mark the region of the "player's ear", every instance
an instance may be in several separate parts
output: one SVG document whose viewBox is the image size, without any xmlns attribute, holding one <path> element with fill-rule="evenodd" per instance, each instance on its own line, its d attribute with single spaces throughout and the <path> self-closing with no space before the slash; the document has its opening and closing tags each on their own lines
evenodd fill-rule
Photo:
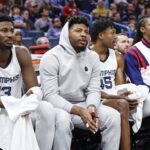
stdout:
<svg viewBox="0 0 150 150">
<path fill-rule="evenodd" d="M 103 33 L 99 33 L 98 36 L 99 39 L 102 39 L 103 37 Z"/>
<path fill-rule="evenodd" d="M 145 32 L 145 28 L 142 26 L 141 28 L 140 26 L 140 30 L 143 34 Z"/>
</svg>

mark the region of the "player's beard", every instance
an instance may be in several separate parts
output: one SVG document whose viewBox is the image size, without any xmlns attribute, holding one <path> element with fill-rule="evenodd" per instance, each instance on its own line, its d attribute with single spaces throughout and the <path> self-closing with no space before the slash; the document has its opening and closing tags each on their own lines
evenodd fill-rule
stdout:
<svg viewBox="0 0 150 150">
<path fill-rule="evenodd" d="M 87 45 L 83 46 L 77 46 L 73 48 L 78 52 L 81 52 L 85 50 L 87 46 Z"/>
<path fill-rule="evenodd" d="M 5 47 L 6 49 L 10 49 L 14 46 L 12 45 L 6 45 Z"/>
</svg>

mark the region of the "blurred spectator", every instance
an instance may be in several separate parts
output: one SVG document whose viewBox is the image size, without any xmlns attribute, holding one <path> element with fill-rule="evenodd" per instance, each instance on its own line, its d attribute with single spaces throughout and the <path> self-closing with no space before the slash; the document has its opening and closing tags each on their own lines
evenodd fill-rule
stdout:
<svg viewBox="0 0 150 150">
<path fill-rule="evenodd" d="M 95 8 L 92 12 L 92 16 L 93 20 L 94 21 L 100 18 L 101 15 L 100 14 L 98 10 L 96 9 Z"/>
<path fill-rule="evenodd" d="M 145 13 L 145 0 L 140 0 L 138 4 L 138 6 L 140 10 L 140 14 L 142 17 Z"/>
<path fill-rule="evenodd" d="M 119 12 L 115 13 L 114 13 L 112 18 L 113 20 L 114 21 L 120 23 L 121 23 L 121 17 Z"/>
<path fill-rule="evenodd" d="M 126 5 L 128 3 L 127 0 L 114 0 L 114 3 L 117 4 L 125 3 Z"/>
<path fill-rule="evenodd" d="M 136 33 L 136 28 L 134 23 L 130 23 L 129 26 L 130 29 L 132 33 L 131 37 L 134 37 Z"/>
<path fill-rule="evenodd" d="M 76 15 L 77 14 L 79 10 L 76 6 L 74 0 L 68 0 L 68 3 L 64 6 L 62 16 L 65 18 L 63 19 L 70 18 L 72 16 Z"/>
<path fill-rule="evenodd" d="M 49 29 L 47 35 L 48 39 L 53 38 L 59 38 L 60 36 L 60 35 L 62 28 L 62 23 L 60 19 L 61 18 L 55 18 L 52 20 L 53 26 L 53 27 Z"/>
<path fill-rule="evenodd" d="M 110 6 L 109 15 L 107 15 L 111 18 L 113 18 L 114 14 L 116 14 L 118 12 L 118 8 L 116 4 L 115 3 L 111 3 Z"/>
<path fill-rule="evenodd" d="M 23 45 L 22 40 L 22 34 L 20 29 L 15 29 L 14 32 L 14 36 L 13 41 L 14 39 L 14 45 Z"/>
<path fill-rule="evenodd" d="M 7 15 L 11 14 L 10 13 L 12 5 L 14 5 L 14 0 L 5 0 L 4 4 L 3 2 L 4 10 L 5 14 Z"/>
<path fill-rule="evenodd" d="M 150 6 L 147 6 L 145 9 L 145 15 L 150 15 Z"/>
<path fill-rule="evenodd" d="M 22 11 L 22 17 L 23 17 L 26 24 L 25 30 L 26 32 L 30 30 L 34 30 L 35 28 L 34 27 L 34 23 L 30 20 L 29 15 L 29 11 L 25 9 L 25 10 Z"/>
<path fill-rule="evenodd" d="M 50 3 L 55 5 L 56 6 L 63 6 L 67 4 L 67 0 L 49 0 Z"/>
<path fill-rule="evenodd" d="M 39 18 L 38 10 L 38 6 L 37 2 L 33 1 L 31 3 L 27 3 L 27 6 L 25 7 L 29 12 L 29 18 L 34 24 L 36 20 L 38 18 Z"/>
<path fill-rule="evenodd" d="M 75 1 L 77 8 L 78 8 L 83 11 L 89 13 L 94 9 L 96 8 L 96 4 L 97 4 L 95 0 L 75 0 Z"/>
<path fill-rule="evenodd" d="M 115 49 L 116 50 L 123 54 L 126 53 L 126 52 L 129 47 L 129 40 L 126 34 L 120 33 L 121 34 L 117 34 L 117 38 L 116 42 Z"/>
<path fill-rule="evenodd" d="M 37 45 L 48 45 L 50 49 L 51 45 L 47 37 L 41 37 L 37 39 L 36 44 Z"/>
<path fill-rule="evenodd" d="M 23 38 L 25 36 L 25 32 L 24 28 L 26 27 L 26 24 L 24 19 L 21 15 L 21 9 L 19 5 L 13 5 L 11 9 L 11 16 L 13 20 L 14 24 L 14 27 L 20 29 L 22 33 Z"/>
<path fill-rule="evenodd" d="M 36 21 L 34 25 L 36 30 L 41 30 L 39 31 L 47 32 L 48 30 L 48 29 L 52 28 L 52 20 L 49 16 L 49 9 L 46 7 L 42 7 L 44 8 L 41 8 L 39 12 L 41 17 L 38 19 Z"/>
<path fill-rule="evenodd" d="M 136 20 L 135 16 L 130 16 L 128 22 L 129 24 L 128 25 L 131 31 L 131 37 L 134 37 L 136 33 Z"/>
<path fill-rule="evenodd" d="M 65 6 L 67 2 L 67 1 L 68 0 L 49 0 L 51 8 L 51 17 L 54 18 L 62 15 L 61 14 L 64 4 Z"/>
<path fill-rule="evenodd" d="M 24 5 L 26 9 L 27 7 L 28 9 L 29 5 L 32 5 L 32 3 L 36 3 L 37 4 L 37 8 L 36 8 L 38 12 L 42 7 L 46 7 L 49 3 L 49 0 L 26 0 Z"/>
<path fill-rule="evenodd" d="M 0 3 L 0 15 L 3 14 L 7 14 L 4 8 L 4 4 L 2 3 Z"/>
<path fill-rule="evenodd" d="M 128 38 L 129 43 L 129 47 L 131 47 L 133 44 L 133 40 L 135 39 L 131 38 Z"/>
<path fill-rule="evenodd" d="M 109 12 L 109 10 L 108 9 L 104 7 L 104 0 L 98 0 L 97 7 L 97 8 L 92 11 L 92 15 L 94 11 L 95 12 L 97 12 L 101 15 L 99 16 L 108 16 Z"/>
<path fill-rule="evenodd" d="M 3 4 L 4 4 L 5 0 L 0 0 L 0 3 Z"/>
<path fill-rule="evenodd" d="M 126 12 L 125 13 L 123 17 L 123 20 L 128 21 L 128 18 L 130 18 L 130 16 L 135 16 L 137 18 L 139 12 L 136 11 L 135 6 L 131 3 L 130 2 L 127 6 Z"/>
</svg>

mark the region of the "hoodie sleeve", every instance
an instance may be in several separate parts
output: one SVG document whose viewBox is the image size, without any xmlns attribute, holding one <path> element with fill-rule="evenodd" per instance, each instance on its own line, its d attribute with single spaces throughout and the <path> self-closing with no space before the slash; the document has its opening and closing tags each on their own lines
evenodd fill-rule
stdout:
<svg viewBox="0 0 150 150">
<path fill-rule="evenodd" d="M 44 95 L 44 99 L 49 102 L 53 104 L 54 107 L 63 109 L 67 111 L 68 112 L 70 112 L 72 107 L 73 107 L 73 104 L 72 104 L 58 94 L 58 79 L 59 63 L 56 57 L 57 56 L 55 56 L 51 54 L 47 55 L 47 53 L 42 59 L 40 65 L 40 73 L 41 87 Z"/>
<path fill-rule="evenodd" d="M 94 56 L 93 60 L 95 60 L 95 62 L 93 66 L 91 78 L 88 85 L 86 93 L 87 93 L 87 98 L 86 103 L 87 101 L 87 106 L 91 105 L 95 105 L 97 109 L 100 104 L 100 67 L 99 58 L 97 57 L 95 58 Z"/>
</svg>

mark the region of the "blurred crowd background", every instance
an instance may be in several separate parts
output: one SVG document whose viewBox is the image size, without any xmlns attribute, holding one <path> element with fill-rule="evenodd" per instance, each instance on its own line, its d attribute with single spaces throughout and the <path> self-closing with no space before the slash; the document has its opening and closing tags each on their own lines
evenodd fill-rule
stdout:
<svg viewBox="0 0 150 150">
<path fill-rule="evenodd" d="M 65 22 L 65 20 L 74 15 L 86 15 L 89 20 L 91 24 L 97 19 L 101 16 L 107 16 L 111 18 L 115 22 L 117 26 L 117 33 L 126 32 L 128 36 L 133 38 L 136 32 L 136 24 L 138 17 L 146 14 L 150 14 L 150 0 L 0 0 L 0 14 L 4 13 L 10 15 L 14 22 L 15 30 L 14 35 L 15 33 L 15 41 L 14 41 L 16 45 L 21 45 L 23 44 L 28 47 L 32 45 L 36 45 L 38 43 L 37 40 L 40 37 L 46 37 L 48 40 L 51 47 L 55 46 L 58 42 L 61 30 Z"/>
</svg>

